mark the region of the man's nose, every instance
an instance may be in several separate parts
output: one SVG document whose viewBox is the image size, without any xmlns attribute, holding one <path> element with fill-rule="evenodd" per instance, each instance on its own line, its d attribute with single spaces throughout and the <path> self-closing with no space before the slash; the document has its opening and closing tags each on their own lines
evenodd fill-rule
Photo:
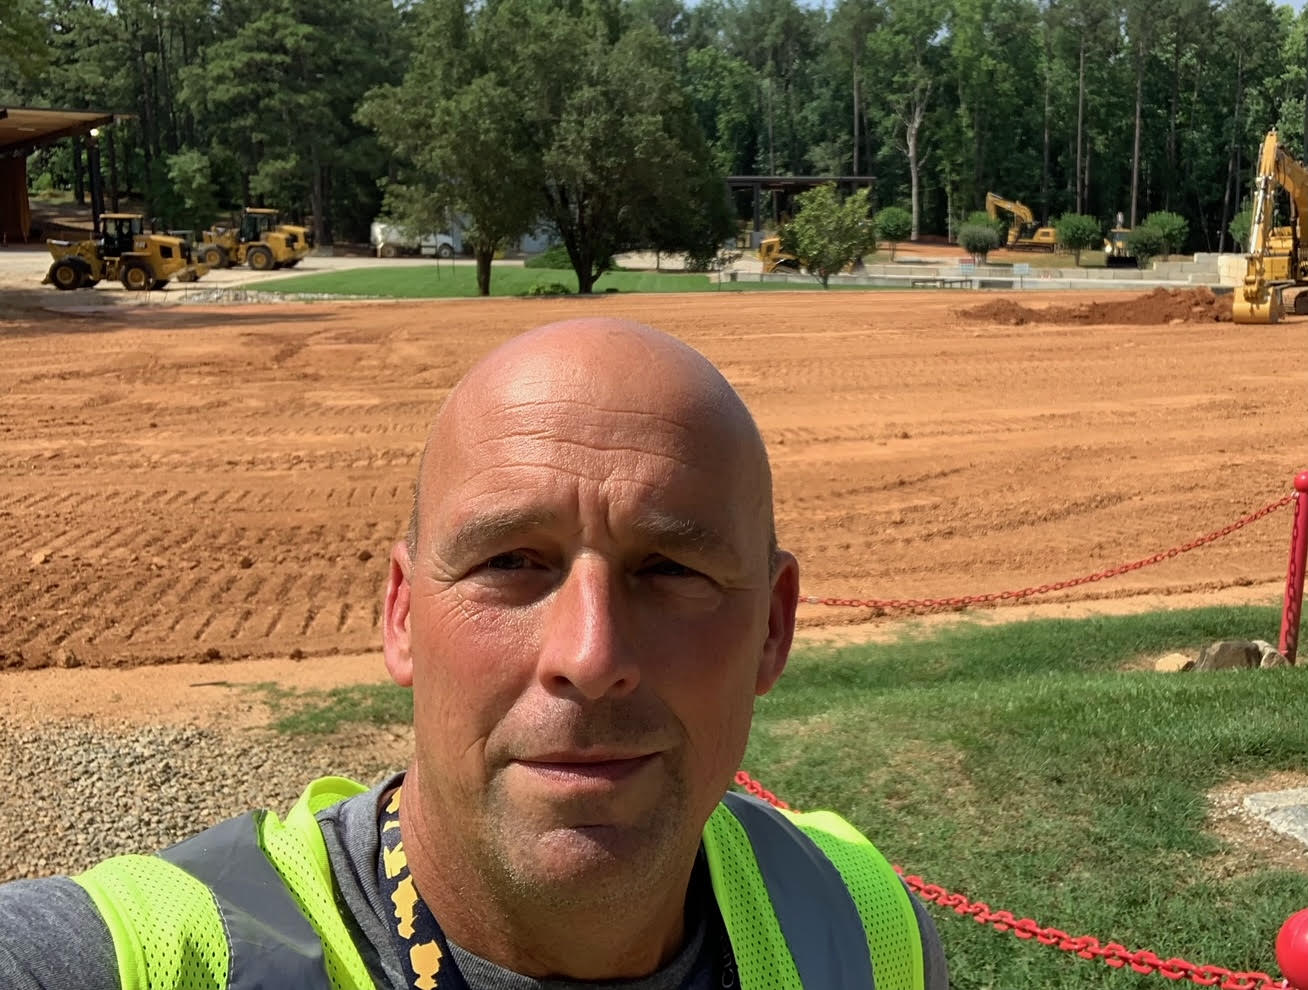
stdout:
<svg viewBox="0 0 1308 990">
<path fill-rule="evenodd" d="M 630 606 L 617 567 L 599 558 L 585 557 L 574 561 L 564 581 L 547 604 L 537 675 L 547 690 L 560 694 L 576 693 L 588 700 L 598 700 L 606 696 L 623 696 L 631 693 L 639 682 L 640 671 L 635 649 L 630 636 Z"/>
</svg>

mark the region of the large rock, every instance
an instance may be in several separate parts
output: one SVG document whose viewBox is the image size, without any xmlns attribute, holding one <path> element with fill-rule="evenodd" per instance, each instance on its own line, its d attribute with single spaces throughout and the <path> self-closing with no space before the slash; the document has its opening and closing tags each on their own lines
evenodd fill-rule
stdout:
<svg viewBox="0 0 1308 990">
<path fill-rule="evenodd" d="M 1255 640 L 1254 644 L 1260 650 L 1260 661 L 1258 665 L 1261 668 L 1271 668 L 1291 665 L 1290 660 L 1279 652 L 1277 648 L 1267 641 Z"/>
<path fill-rule="evenodd" d="M 1258 645 L 1250 640 L 1217 641 L 1201 651 L 1193 669 L 1197 671 L 1206 671 L 1228 669 L 1243 669 L 1256 667 L 1261 663 L 1263 655 Z"/>
<path fill-rule="evenodd" d="M 1162 672 L 1182 672 L 1190 670 L 1195 666 L 1195 658 L 1183 653 L 1170 653 L 1157 659 L 1154 664 L 1155 671 Z"/>
</svg>

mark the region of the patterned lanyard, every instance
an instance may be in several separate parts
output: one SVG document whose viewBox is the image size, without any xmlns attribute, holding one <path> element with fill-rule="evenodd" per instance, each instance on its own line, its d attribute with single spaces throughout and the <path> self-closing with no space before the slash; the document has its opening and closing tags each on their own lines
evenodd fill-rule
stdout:
<svg viewBox="0 0 1308 990">
<path fill-rule="evenodd" d="M 454 963 L 445 937 L 430 910 L 418 895 L 408 865 L 402 842 L 399 819 L 401 787 L 397 787 L 383 807 L 380 817 L 380 852 L 377 869 L 380 888 L 393 906 L 390 930 L 395 939 L 401 958 L 407 962 L 406 970 L 411 990 L 468 990 L 467 985 Z M 718 948 L 714 969 L 714 987 L 737 988 L 739 978 L 734 957 L 724 924 L 716 910 L 711 910 L 708 937 L 717 936 Z"/>
<path fill-rule="evenodd" d="M 392 905 L 390 929 L 406 967 L 410 990 L 467 990 L 466 984 L 455 966 L 445 937 L 430 910 L 419 896 L 410 873 L 400 831 L 399 813 L 401 788 L 397 787 L 385 804 L 380 815 L 380 852 L 377 869 L 381 889 Z"/>
</svg>

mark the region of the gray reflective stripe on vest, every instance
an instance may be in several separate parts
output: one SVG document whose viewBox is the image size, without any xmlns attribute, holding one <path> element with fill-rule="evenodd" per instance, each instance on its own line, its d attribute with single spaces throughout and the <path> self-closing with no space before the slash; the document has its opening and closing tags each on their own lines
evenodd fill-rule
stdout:
<svg viewBox="0 0 1308 990">
<path fill-rule="evenodd" d="M 838 870 L 803 832 L 765 802 L 734 792 L 727 792 L 723 802 L 746 831 L 777 918 L 804 988 L 827 990 L 873 990 L 874 980 L 866 933 L 857 908 Z"/>
<path fill-rule="evenodd" d="M 329 986 L 321 941 L 258 844 L 258 820 L 252 812 L 222 823 L 161 852 L 160 856 L 203 882 L 213 892 L 230 945 L 229 990 L 259 990 L 264 987 L 291 990 L 321 990 Z"/>
</svg>

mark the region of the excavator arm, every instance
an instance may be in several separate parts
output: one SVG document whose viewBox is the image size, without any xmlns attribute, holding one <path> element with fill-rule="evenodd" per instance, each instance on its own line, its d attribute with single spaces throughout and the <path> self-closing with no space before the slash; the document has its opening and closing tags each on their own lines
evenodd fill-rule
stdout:
<svg viewBox="0 0 1308 990">
<path fill-rule="evenodd" d="M 1002 210 L 1010 214 L 1021 224 L 1030 224 L 1034 222 L 1034 216 L 1031 210 L 1022 203 L 1002 198 L 992 192 L 987 192 L 985 204 L 987 214 L 993 219 L 998 219 L 998 211 Z"/>
<path fill-rule="evenodd" d="M 1308 259 L 1300 256 L 1308 229 L 1308 169 L 1280 146 L 1277 133 L 1274 127 L 1264 139 L 1259 157 L 1247 258 L 1247 268 L 1242 287 L 1233 301 L 1234 322 L 1258 324 L 1279 322 L 1285 313 L 1281 293 L 1286 284 L 1308 281 Z M 1285 189 L 1290 196 L 1295 216 L 1294 228 L 1285 232 L 1273 227 L 1276 188 Z M 1278 240 L 1284 245 L 1288 235 L 1288 251 L 1284 254 L 1274 249 Z"/>
</svg>

